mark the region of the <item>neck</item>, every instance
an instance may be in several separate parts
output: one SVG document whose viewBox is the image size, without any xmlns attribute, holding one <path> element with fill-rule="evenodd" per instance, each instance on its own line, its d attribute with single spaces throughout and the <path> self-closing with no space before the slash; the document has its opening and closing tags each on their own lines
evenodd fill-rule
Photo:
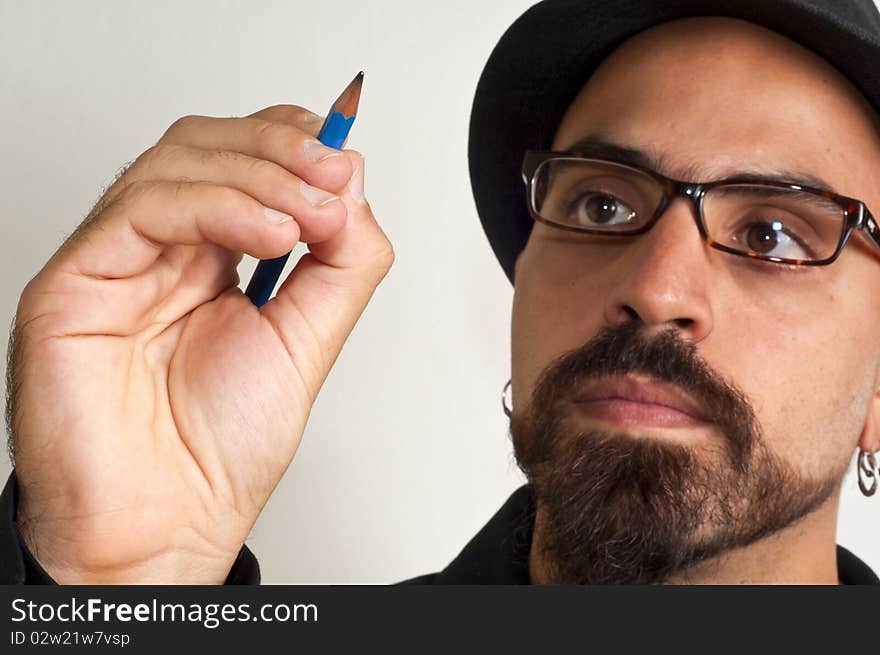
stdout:
<svg viewBox="0 0 880 655">
<path fill-rule="evenodd" d="M 839 491 L 836 491 L 825 503 L 793 525 L 744 547 L 736 548 L 676 573 L 664 581 L 664 584 L 710 585 L 757 584 L 839 584 L 836 544 L 837 514 Z M 547 584 L 553 582 L 549 579 L 547 562 L 542 557 L 541 540 L 543 508 L 538 505 L 529 558 L 529 573 L 532 584 Z"/>
</svg>

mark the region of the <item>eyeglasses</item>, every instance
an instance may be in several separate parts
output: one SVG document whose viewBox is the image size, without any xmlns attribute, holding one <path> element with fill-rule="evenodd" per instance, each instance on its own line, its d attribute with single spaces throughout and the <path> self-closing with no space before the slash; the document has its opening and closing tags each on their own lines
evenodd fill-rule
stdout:
<svg viewBox="0 0 880 655">
<path fill-rule="evenodd" d="M 699 232 L 709 246 L 731 254 L 790 265 L 828 265 L 836 259 L 854 230 L 864 230 L 874 245 L 880 249 L 880 230 L 863 202 L 816 188 L 781 182 L 731 178 L 703 184 L 673 180 L 649 169 L 608 159 L 583 156 L 573 152 L 529 151 L 524 156 L 522 175 L 526 186 L 530 214 L 535 220 L 557 228 L 586 233 L 619 236 L 634 236 L 651 230 L 675 196 L 683 196 L 692 202 Z"/>
</svg>

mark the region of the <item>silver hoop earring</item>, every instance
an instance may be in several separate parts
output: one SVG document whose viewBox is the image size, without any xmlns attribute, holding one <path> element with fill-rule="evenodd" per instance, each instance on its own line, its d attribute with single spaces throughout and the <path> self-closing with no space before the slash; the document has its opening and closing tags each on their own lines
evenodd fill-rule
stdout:
<svg viewBox="0 0 880 655">
<path fill-rule="evenodd" d="M 508 397 L 510 390 L 512 380 L 509 379 L 505 385 L 503 389 L 501 398 L 502 408 L 507 417 L 511 417 L 512 413 L 512 410 L 508 403 Z"/>
<path fill-rule="evenodd" d="M 858 483 L 861 492 L 866 496 L 872 496 L 877 490 L 878 484 L 877 473 L 874 472 L 877 466 L 874 453 L 861 450 L 857 461 Z"/>
</svg>

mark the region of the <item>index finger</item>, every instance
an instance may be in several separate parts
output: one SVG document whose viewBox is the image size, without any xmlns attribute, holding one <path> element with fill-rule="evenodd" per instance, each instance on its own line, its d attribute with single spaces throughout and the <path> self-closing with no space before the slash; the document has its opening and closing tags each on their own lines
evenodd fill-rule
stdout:
<svg viewBox="0 0 880 655">
<path fill-rule="evenodd" d="M 283 123 L 295 127 L 308 133 L 317 138 L 319 132 L 324 121 L 324 117 L 298 105 L 281 104 L 268 107 L 249 115 L 248 117 L 273 122 Z"/>
<path fill-rule="evenodd" d="M 224 118 L 190 115 L 177 120 L 162 136 L 157 145 L 177 145 L 209 151 L 222 152 L 227 151 L 239 153 L 254 158 L 273 162 L 285 168 L 313 186 L 329 191 L 338 191 L 347 183 L 353 172 L 350 161 L 337 149 L 324 146 L 313 136 L 321 127 L 314 124 L 321 121 L 304 121 L 304 113 L 294 114 L 288 111 L 273 108 L 271 115 L 277 118 L 286 116 L 289 122 L 271 121 L 260 117 Z M 304 125 L 310 132 L 300 128 Z"/>
<path fill-rule="evenodd" d="M 268 121 L 282 123 L 296 127 L 308 133 L 317 138 L 324 121 L 325 117 L 314 113 L 302 107 L 294 105 L 275 105 L 250 115 L 250 117 Z M 347 136 L 340 150 L 345 148 L 348 142 Z"/>
</svg>

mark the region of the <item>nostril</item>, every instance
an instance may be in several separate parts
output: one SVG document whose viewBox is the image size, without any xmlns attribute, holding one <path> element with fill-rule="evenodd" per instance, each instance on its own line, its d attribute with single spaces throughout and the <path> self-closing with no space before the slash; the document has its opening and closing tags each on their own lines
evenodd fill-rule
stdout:
<svg viewBox="0 0 880 655">
<path fill-rule="evenodd" d="M 688 328 L 692 326 L 694 322 L 693 319 L 680 318 L 674 320 L 675 324 L 680 328 Z"/>
</svg>

